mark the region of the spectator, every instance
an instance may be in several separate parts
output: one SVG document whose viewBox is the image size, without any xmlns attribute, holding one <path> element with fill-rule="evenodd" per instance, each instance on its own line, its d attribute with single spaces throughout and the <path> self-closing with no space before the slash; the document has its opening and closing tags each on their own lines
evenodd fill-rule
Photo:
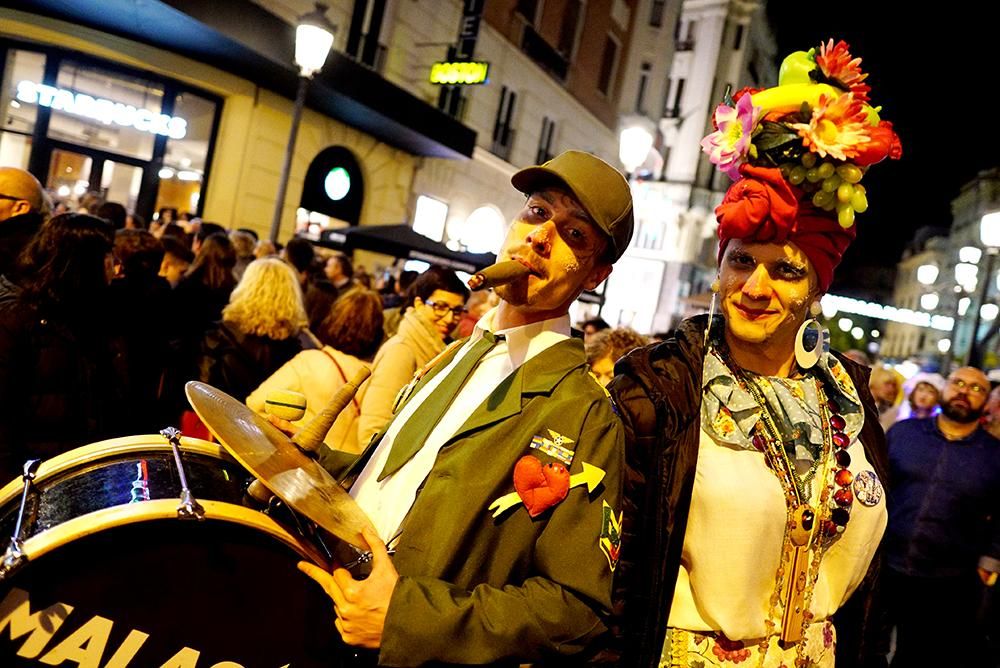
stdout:
<svg viewBox="0 0 1000 668">
<path fill-rule="evenodd" d="M 114 244 L 115 254 L 121 263 L 121 277 L 111 282 L 111 295 L 117 330 L 123 338 L 128 380 L 129 394 L 121 413 L 132 433 L 154 433 L 175 417 L 162 412 L 159 402 L 161 381 L 165 363 L 169 355 L 169 344 L 175 333 L 174 309 L 170 283 L 158 274 L 165 258 L 164 245 L 146 230 L 122 229 L 115 234 Z"/>
<path fill-rule="evenodd" d="M 276 244 L 268 240 L 259 240 L 256 245 L 254 252 L 254 254 L 257 259 L 277 254 L 277 249 Z"/>
<path fill-rule="evenodd" d="M 248 234 L 252 237 L 255 243 L 259 241 L 259 237 L 257 232 L 251 228 L 241 227 L 236 230 L 236 231 Z"/>
<path fill-rule="evenodd" d="M 282 258 L 294 268 L 299 278 L 300 286 L 305 287 L 308 281 L 311 267 L 315 257 L 315 252 L 311 243 L 305 239 L 296 237 L 289 240 L 282 253 Z"/>
<path fill-rule="evenodd" d="M 602 329 L 592 336 L 589 342 L 585 344 L 587 362 L 592 372 L 602 386 L 607 386 L 614 376 L 614 364 L 627 353 L 634 349 L 649 344 L 648 338 L 639 334 L 630 328 Z"/>
<path fill-rule="evenodd" d="M 234 250 L 236 254 L 236 264 L 234 268 L 234 276 L 237 281 L 241 279 L 246 268 L 255 258 L 254 253 L 256 242 L 254 236 L 243 230 L 234 230 L 229 232 L 229 237 L 233 244 Z"/>
<path fill-rule="evenodd" d="M 366 444 L 385 424 L 391 416 L 395 397 L 417 370 L 442 351 L 452 328 L 461 316 L 469 291 L 454 272 L 437 266 L 432 266 L 417 278 L 411 288 L 411 301 L 400 323 L 398 333 L 382 345 L 375 357 L 372 368 L 372 375 L 363 391 L 358 437 L 359 443 Z"/>
<path fill-rule="evenodd" d="M 941 389 L 944 385 L 944 380 L 938 373 L 918 373 L 903 384 L 907 399 L 906 405 L 900 407 L 899 416 L 897 421 L 910 418 L 926 418 L 934 416 L 938 407 Z"/>
<path fill-rule="evenodd" d="M 12 274 L 12 280 L 0 277 L 0 401 L 6 417 L 0 421 L 0 477 L 4 482 L 19 474 L 23 462 L 29 458 L 48 458 L 81 445 L 120 434 L 121 400 L 129 391 L 122 367 L 120 342 L 111 323 L 108 290 L 113 273 L 112 228 L 104 220 L 84 214 L 63 214 L 47 221 L 23 251 Z"/>
<path fill-rule="evenodd" d="M 125 229 L 128 214 L 124 206 L 116 202 L 104 202 L 98 206 L 95 216 L 107 220 L 117 232 L 117 230 Z"/>
<path fill-rule="evenodd" d="M 189 268 L 194 259 L 194 255 L 186 244 L 172 235 L 165 235 L 160 239 L 164 252 L 158 275 L 168 281 L 171 288 L 176 287 Z"/>
<path fill-rule="evenodd" d="M 335 252 L 328 258 L 324 269 L 327 279 L 339 290 L 344 290 L 352 283 L 352 279 L 354 274 L 354 270 L 349 259 L 343 253 Z"/>
<path fill-rule="evenodd" d="M 994 437 L 1000 439 L 1000 384 L 991 391 L 984 409 L 983 422 L 984 428 Z"/>
<path fill-rule="evenodd" d="M 904 379 L 897 371 L 881 365 L 872 368 L 869 380 L 869 388 L 875 400 L 879 415 L 879 421 L 886 432 L 897 420 L 898 411 L 903 399 L 903 387 Z"/>
<path fill-rule="evenodd" d="M 199 369 L 199 379 L 237 398 L 245 398 L 264 380 L 301 350 L 297 337 L 306 320 L 301 291 L 295 273 L 287 264 L 276 258 L 264 258 L 250 264 L 222 312 L 222 320 L 207 332 L 202 342 Z"/>
<path fill-rule="evenodd" d="M 885 577 L 887 598 L 897 631 L 893 668 L 932 666 L 977 667 L 991 665 L 982 654 L 985 629 L 977 624 L 977 610 L 987 591 L 995 585 L 1000 564 L 1000 442 L 978 426 L 989 391 L 989 382 L 980 370 L 966 366 L 951 373 L 940 398 L 941 413 L 937 417 L 902 421 L 887 432 L 892 485 L 889 501 L 889 520 L 886 541 L 887 570 Z M 950 628 L 961 629 L 961 642 L 935 642 L 944 615 Z"/>
<path fill-rule="evenodd" d="M 36 234 L 44 221 L 43 209 L 45 200 L 42 187 L 36 178 L 27 171 L 11 167 L 0 167 L 0 275 L 5 274 L 12 269 L 18 255 Z"/>
<path fill-rule="evenodd" d="M 147 230 L 147 225 L 143 216 L 133 212 L 129 212 L 126 218 L 125 229 L 130 229 Z"/>
<path fill-rule="evenodd" d="M 199 222 L 194 230 L 191 245 L 191 250 L 197 255 L 202 245 L 206 239 L 214 234 L 220 234 L 226 237 L 227 233 L 225 228 L 215 223 L 207 222 Z"/>
<path fill-rule="evenodd" d="M 601 316 L 584 321 L 581 327 L 584 337 L 584 342 L 587 344 L 596 333 L 610 328 L 610 326 Z"/>
<path fill-rule="evenodd" d="M 314 333 L 322 343 L 322 348 L 302 351 L 262 383 L 246 400 L 248 407 L 263 413 L 265 400 L 271 391 L 281 389 L 294 391 L 305 395 L 307 400 L 305 416 L 295 425 L 300 426 L 308 423 L 322 410 L 337 391 L 363 367 L 367 367 L 381 340 L 382 330 L 381 302 L 376 293 L 360 288 L 356 288 L 348 291 L 336 301 Z M 359 454 L 362 448 L 358 441 L 357 421 L 360 414 L 360 401 L 356 398 L 341 412 L 325 439 L 326 447 Z"/>
</svg>

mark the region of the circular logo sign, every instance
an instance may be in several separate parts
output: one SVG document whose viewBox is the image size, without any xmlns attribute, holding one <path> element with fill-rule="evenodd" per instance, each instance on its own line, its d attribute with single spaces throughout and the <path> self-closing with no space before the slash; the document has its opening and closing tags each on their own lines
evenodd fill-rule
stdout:
<svg viewBox="0 0 1000 668">
<path fill-rule="evenodd" d="M 338 201 L 342 199 L 349 193 L 351 186 L 351 179 L 347 170 L 342 167 L 335 167 L 329 171 L 324 181 L 324 188 L 327 195 L 331 200 Z"/>
</svg>

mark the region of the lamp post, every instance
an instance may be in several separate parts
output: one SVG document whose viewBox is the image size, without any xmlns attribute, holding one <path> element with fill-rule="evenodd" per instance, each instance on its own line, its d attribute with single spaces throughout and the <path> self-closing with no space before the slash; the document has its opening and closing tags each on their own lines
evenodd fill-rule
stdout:
<svg viewBox="0 0 1000 668">
<path fill-rule="evenodd" d="M 978 330 L 988 294 L 990 281 L 992 276 L 994 260 L 1000 250 L 1000 210 L 983 215 L 980 222 L 980 236 L 985 249 L 986 258 L 985 271 L 980 280 L 980 286 L 979 297 L 974 314 L 973 324 L 969 349 L 966 359 L 966 365 L 981 368 L 983 360 L 983 354 L 978 337 Z M 985 336 L 983 343 L 991 337 Z"/>
<path fill-rule="evenodd" d="M 329 22 L 325 15 L 328 6 L 316 2 L 314 11 L 301 16 L 297 24 L 295 44 L 295 62 L 299 69 L 299 83 L 292 118 L 290 131 L 281 172 L 269 237 L 272 242 L 277 241 L 297 134 L 304 106 L 306 92 L 309 80 L 322 68 L 333 43 L 336 27 Z"/>
</svg>

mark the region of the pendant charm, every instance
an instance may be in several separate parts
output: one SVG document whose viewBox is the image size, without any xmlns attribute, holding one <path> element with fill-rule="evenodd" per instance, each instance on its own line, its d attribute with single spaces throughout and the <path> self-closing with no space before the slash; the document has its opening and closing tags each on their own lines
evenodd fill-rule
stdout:
<svg viewBox="0 0 1000 668">
<path fill-rule="evenodd" d="M 792 515 L 793 526 L 790 530 L 790 539 L 794 546 L 801 547 L 808 546 L 811 540 L 813 529 L 815 525 L 815 512 L 808 504 L 802 504 L 794 509 Z"/>
<path fill-rule="evenodd" d="M 877 505 L 882 499 L 884 492 L 883 488 L 876 474 L 871 470 L 859 472 L 855 477 L 853 483 L 854 495 L 857 500 L 864 505 L 870 507 Z"/>
</svg>

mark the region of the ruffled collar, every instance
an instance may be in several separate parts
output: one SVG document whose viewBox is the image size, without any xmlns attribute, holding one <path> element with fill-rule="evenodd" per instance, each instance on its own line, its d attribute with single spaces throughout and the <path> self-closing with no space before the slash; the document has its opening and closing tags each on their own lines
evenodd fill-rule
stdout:
<svg viewBox="0 0 1000 668">
<path fill-rule="evenodd" d="M 833 355 L 826 353 L 804 377 L 797 379 L 775 378 L 753 376 L 749 382 L 755 382 L 762 391 L 773 414 L 779 411 L 777 422 L 786 428 L 789 441 L 795 443 L 795 459 L 810 463 L 823 444 L 822 426 L 816 407 L 819 401 L 815 380 L 820 380 L 828 400 L 833 400 L 847 423 L 845 431 L 853 440 L 860 431 L 863 424 L 863 409 L 858 393 L 844 367 Z M 761 414 L 761 407 L 750 393 L 739 382 L 715 348 L 710 348 L 705 355 L 703 374 L 702 426 L 705 431 L 719 442 L 747 449 L 753 449 L 751 438 Z"/>
</svg>

